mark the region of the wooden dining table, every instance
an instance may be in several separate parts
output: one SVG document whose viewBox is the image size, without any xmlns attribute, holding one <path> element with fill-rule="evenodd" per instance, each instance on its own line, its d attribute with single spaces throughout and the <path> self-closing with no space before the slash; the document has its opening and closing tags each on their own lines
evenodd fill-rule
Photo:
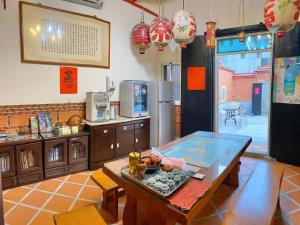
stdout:
<svg viewBox="0 0 300 225">
<path fill-rule="evenodd" d="M 188 165 L 199 167 L 199 172 L 205 175 L 204 182 L 209 182 L 211 185 L 208 191 L 200 198 L 197 201 L 190 210 L 184 211 L 170 204 L 167 199 L 163 199 L 151 193 L 142 187 L 134 183 L 122 176 L 121 170 L 128 165 L 128 158 L 123 158 L 104 164 L 103 171 L 109 176 L 125 190 L 127 194 L 127 199 L 123 215 L 123 225 L 174 225 L 178 223 L 182 225 L 187 225 L 191 223 L 203 209 L 212 197 L 215 192 L 222 183 L 235 187 L 239 187 L 239 180 L 238 176 L 240 164 L 240 158 L 252 141 L 252 137 L 234 135 L 230 135 L 207 132 L 197 132 L 182 138 L 174 141 L 158 148 L 158 149 L 164 156 L 184 159 Z M 142 154 L 148 155 L 149 151 Z"/>
</svg>

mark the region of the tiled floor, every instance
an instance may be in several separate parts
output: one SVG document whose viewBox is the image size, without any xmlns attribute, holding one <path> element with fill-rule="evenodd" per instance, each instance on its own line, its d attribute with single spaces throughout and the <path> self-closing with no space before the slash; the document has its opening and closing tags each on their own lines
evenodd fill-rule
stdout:
<svg viewBox="0 0 300 225">
<path fill-rule="evenodd" d="M 54 225 L 53 218 L 53 214 L 66 211 L 88 205 L 93 204 L 97 206 L 102 195 L 101 191 L 89 177 L 91 171 L 77 174 L 46 181 L 36 184 L 11 189 L 4 192 L 4 201 L 5 221 L 7 225 Z M 229 187 L 223 185 L 218 189 L 208 206 L 198 216 L 193 225 L 220 225 L 226 212 L 241 189 L 246 182 L 259 159 L 243 157 L 240 175 L 241 186 L 233 192 Z M 275 225 L 300 225 L 300 167 L 286 165 L 280 198 L 281 212 L 277 213 Z M 126 198 L 122 197 L 119 202 L 120 219 L 122 216 L 122 212 Z M 101 215 L 110 223 L 111 219 L 108 214 L 100 209 Z M 117 224 L 122 224 L 121 218 Z"/>
</svg>

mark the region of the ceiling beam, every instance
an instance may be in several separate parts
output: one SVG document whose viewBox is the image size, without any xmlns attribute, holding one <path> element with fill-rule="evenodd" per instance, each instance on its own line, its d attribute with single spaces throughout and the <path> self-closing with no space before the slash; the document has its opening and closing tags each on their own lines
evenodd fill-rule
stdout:
<svg viewBox="0 0 300 225">
<path fill-rule="evenodd" d="M 145 12 L 146 12 L 156 17 L 158 17 L 158 14 L 151 10 L 147 8 L 146 8 L 143 6 L 137 3 L 136 4 L 136 0 L 122 0 L 144 11 Z"/>
</svg>

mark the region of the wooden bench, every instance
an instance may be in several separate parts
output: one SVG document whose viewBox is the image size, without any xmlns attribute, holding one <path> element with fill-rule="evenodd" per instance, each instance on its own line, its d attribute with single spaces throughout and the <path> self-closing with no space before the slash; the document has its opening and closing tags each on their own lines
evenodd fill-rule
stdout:
<svg viewBox="0 0 300 225">
<path fill-rule="evenodd" d="M 224 220 L 223 225 L 269 225 L 273 223 L 274 218 L 277 208 L 279 204 L 279 197 L 281 184 L 284 170 L 282 166 L 275 163 L 262 162 L 257 164 L 252 174 L 247 182 L 241 191 L 239 196 L 236 201 L 226 215 Z"/>
<path fill-rule="evenodd" d="M 64 213 L 60 214 L 54 215 L 54 220 L 56 225 L 103 225 L 107 225 L 107 224 L 100 215 L 95 206 L 91 205 L 91 206 L 84 207 L 79 209 Z"/>
<path fill-rule="evenodd" d="M 108 211 L 111 215 L 114 221 L 114 222 L 118 221 L 118 197 L 122 196 L 125 192 L 120 188 L 118 184 L 117 184 L 110 178 L 101 170 L 95 172 L 91 175 L 91 179 L 103 190 L 103 195 L 102 208 Z"/>
</svg>

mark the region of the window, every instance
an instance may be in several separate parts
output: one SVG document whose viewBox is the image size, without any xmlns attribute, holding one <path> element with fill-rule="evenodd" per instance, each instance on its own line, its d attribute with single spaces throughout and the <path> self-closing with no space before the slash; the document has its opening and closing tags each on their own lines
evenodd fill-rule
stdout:
<svg viewBox="0 0 300 225">
<path fill-rule="evenodd" d="M 246 37 L 246 41 L 244 42 L 240 42 L 237 37 L 231 37 L 219 39 L 217 42 L 217 52 L 218 54 L 227 53 L 231 53 L 244 52 L 262 50 L 271 50 L 272 44 L 272 37 L 270 33 L 265 33 L 261 34 L 247 34 Z"/>
<path fill-rule="evenodd" d="M 181 71 L 181 66 L 178 64 L 166 64 L 168 65 L 163 65 L 163 80 L 166 81 L 172 81 L 174 86 L 174 96 L 175 104 L 180 104 L 181 98 L 181 74 L 180 69 Z"/>
<path fill-rule="evenodd" d="M 224 85 L 221 89 L 221 100 L 222 102 L 226 102 L 226 88 Z"/>
</svg>

